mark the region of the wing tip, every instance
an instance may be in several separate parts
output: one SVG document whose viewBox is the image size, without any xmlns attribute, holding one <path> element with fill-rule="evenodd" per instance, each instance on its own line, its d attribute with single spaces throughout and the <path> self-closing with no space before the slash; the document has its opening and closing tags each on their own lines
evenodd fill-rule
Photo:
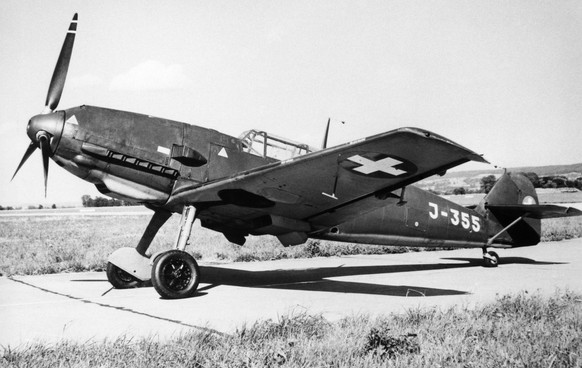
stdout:
<svg viewBox="0 0 582 368">
<path fill-rule="evenodd" d="M 457 147 L 467 152 L 468 152 L 467 158 L 472 161 L 481 162 L 481 163 L 490 164 L 490 162 L 485 159 L 483 154 L 479 154 L 451 140 L 443 136 L 430 131 L 425 129 L 414 127 L 403 127 L 398 129 L 396 131 L 410 133 L 422 136 L 428 139 L 436 139 L 452 145 Z"/>
</svg>

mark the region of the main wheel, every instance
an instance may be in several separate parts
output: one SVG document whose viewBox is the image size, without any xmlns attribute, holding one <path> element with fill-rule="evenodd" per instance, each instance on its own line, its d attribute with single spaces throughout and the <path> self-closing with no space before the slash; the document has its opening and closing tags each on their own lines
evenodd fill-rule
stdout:
<svg viewBox="0 0 582 368">
<path fill-rule="evenodd" d="M 139 287 L 141 285 L 141 281 L 137 279 L 130 274 L 121 269 L 110 262 L 107 263 L 106 273 L 108 280 L 112 285 L 114 287 L 118 289 L 123 289 Z"/>
<path fill-rule="evenodd" d="M 484 256 L 485 267 L 497 267 L 499 263 L 499 257 L 497 253 L 492 251 L 490 251 L 486 253 L 490 256 L 488 257 Z"/>
<path fill-rule="evenodd" d="M 160 255 L 155 259 L 152 269 L 152 283 L 158 294 L 164 298 L 171 299 L 186 298 L 194 295 L 199 283 L 200 273 L 198 265 L 195 259 L 188 253 L 178 250 L 171 250 Z"/>
</svg>

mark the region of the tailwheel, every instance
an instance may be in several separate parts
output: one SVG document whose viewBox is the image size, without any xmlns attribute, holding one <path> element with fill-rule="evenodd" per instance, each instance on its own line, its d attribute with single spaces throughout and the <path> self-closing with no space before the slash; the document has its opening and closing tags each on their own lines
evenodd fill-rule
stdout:
<svg viewBox="0 0 582 368">
<path fill-rule="evenodd" d="M 497 253 L 492 251 L 488 251 L 490 252 L 483 253 L 484 265 L 486 267 L 497 267 L 499 263 L 499 259 L 500 259 Z"/>
<path fill-rule="evenodd" d="M 200 273 L 198 265 L 196 261 L 189 253 L 179 250 L 170 250 L 158 256 L 153 263 L 151 278 L 154 288 L 162 298 L 173 299 L 186 298 L 194 295 L 199 283 Z"/>
<path fill-rule="evenodd" d="M 110 262 L 107 263 L 106 274 L 109 282 L 117 289 L 122 289 L 135 288 L 141 286 L 141 281 L 136 278 Z"/>
</svg>

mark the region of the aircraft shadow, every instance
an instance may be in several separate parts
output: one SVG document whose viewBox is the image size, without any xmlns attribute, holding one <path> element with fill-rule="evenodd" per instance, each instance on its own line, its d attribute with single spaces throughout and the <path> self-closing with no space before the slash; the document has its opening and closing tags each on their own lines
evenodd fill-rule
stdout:
<svg viewBox="0 0 582 368">
<path fill-rule="evenodd" d="M 250 271 L 210 266 L 201 267 L 201 282 L 211 284 L 198 290 L 202 292 L 221 285 L 225 285 L 256 288 L 264 288 L 309 291 L 317 291 L 341 293 L 349 293 L 409 297 L 456 295 L 468 294 L 467 292 L 453 289 L 443 289 L 409 285 L 388 285 L 346 281 L 330 280 L 328 278 L 348 276 L 380 274 L 464 267 L 471 267 L 471 264 L 446 264 L 428 265 L 417 265 L 367 266 L 323 268 L 280 270 L 258 271 Z"/>
<path fill-rule="evenodd" d="M 451 263 L 365 266 L 344 266 L 304 269 L 253 271 L 239 270 L 214 266 L 201 266 L 201 282 L 210 284 L 198 290 L 202 292 L 221 285 L 225 285 L 258 288 L 267 288 L 310 291 L 316 291 L 410 297 L 421 297 L 470 294 L 469 292 L 451 289 L 429 288 L 421 286 L 405 285 L 388 285 L 332 280 L 327 278 L 347 276 L 382 274 L 422 271 L 482 267 L 482 258 L 442 258 L 448 260 L 456 260 L 464 263 Z M 527 258 L 515 257 L 502 258 L 501 264 L 533 264 L 538 265 L 561 264 L 552 262 L 539 262 Z"/>
<path fill-rule="evenodd" d="M 451 257 L 440 259 L 458 261 L 464 263 L 447 263 L 361 266 L 347 266 L 301 269 L 254 271 L 240 270 L 216 266 L 200 266 L 202 283 L 209 284 L 198 289 L 197 297 L 205 295 L 208 290 L 223 285 L 256 288 L 264 288 L 309 291 L 315 291 L 408 297 L 425 297 L 470 294 L 466 291 L 451 289 L 431 288 L 414 285 L 390 285 L 334 280 L 329 280 L 329 278 L 348 276 L 383 274 L 422 271 L 482 267 L 482 258 L 471 258 Z M 568 264 L 560 262 L 541 262 L 521 257 L 502 257 L 500 265 L 511 264 L 551 265 Z M 73 279 L 72 282 L 108 282 L 107 279 Z M 152 287 L 151 282 L 143 283 L 142 287 Z"/>
<path fill-rule="evenodd" d="M 566 262 L 543 262 L 533 260 L 528 258 L 520 257 L 501 257 L 499 263 L 500 265 L 509 264 L 520 264 L 543 265 L 556 265 L 569 264 Z M 478 265 L 482 265 L 482 259 L 467 258 L 455 257 L 449 258 L 441 258 L 447 260 L 464 261 Z"/>
</svg>

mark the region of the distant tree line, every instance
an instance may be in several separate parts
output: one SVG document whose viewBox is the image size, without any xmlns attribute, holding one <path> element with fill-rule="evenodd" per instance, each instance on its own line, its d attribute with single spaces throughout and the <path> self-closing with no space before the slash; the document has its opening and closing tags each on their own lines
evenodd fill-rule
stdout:
<svg viewBox="0 0 582 368">
<path fill-rule="evenodd" d="M 481 190 L 480 192 L 483 193 L 489 193 L 495 184 L 497 179 L 494 175 L 489 175 L 481 178 L 480 186 Z"/>
<path fill-rule="evenodd" d="M 52 204 L 52 206 L 48 207 L 48 206 L 46 207 L 41 204 L 37 206 L 31 205 L 30 205 L 26 208 L 31 209 L 55 209 L 57 208 L 56 204 Z"/>
<path fill-rule="evenodd" d="M 582 177 L 579 177 L 573 180 L 566 178 L 568 177 L 558 175 L 552 176 L 539 176 L 533 172 L 528 172 L 523 174 L 529 178 L 535 188 L 576 188 L 582 191 Z"/>
<path fill-rule="evenodd" d="M 111 198 L 106 198 L 98 196 L 93 198 L 89 195 L 83 195 L 81 199 L 83 207 L 102 207 L 125 206 L 131 206 L 138 204 L 134 202 L 120 200 Z M 38 205 L 30 205 L 25 208 L 30 209 L 56 209 L 57 207 L 55 203 L 50 206 L 44 206 L 42 204 Z M 0 205 L 0 211 L 11 210 L 18 210 L 23 208 L 21 207 L 4 206 Z"/>
<path fill-rule="evenodd" d="M 572 180 L 564 176 L 558 175 L 539 176 L 534 172 L 524 172 L 523 174 L 530 180 L 534 188 L 575 188 L 582 191 L 582 176 Z M 476 191 L 469 191 L 462 187 L 458 187 L 444 194 L 452 194 L 459 195 L 471 193 L 489 193 L 489 192 L 495 184 L 497 178 L 493 175 L 489 175 L 481 178 L 480 185 L 480 190 Z"/>
<path fill-rule="evenodd" d="M 442 194 L 449 195 L 461 195 L 477 193 L 488 193 L 496 182 L 496 177 L 493 175 L 489 175 L 481 178 L 480 183 L 480 189 L 468 189 L 464 187 L 456 187 L 450 190 L 448 190 L 443 193 L 433 190 L 428 190 L 431 192 L 438 195 Z"/>
<path fill-rule="evenodd" d="M 46 207 L 41 204 L 37 206 L 35 205 L 31 205 L 27 206 L 27 209 L 51 209 L 55 209 L 57 208 L 56 204 L 52 204 L 52 206 L 46 206 Z M 5 206 L 0 205 L 0 211 L 8 210 L 6 211 L 15 210 L 20 210 L 23 208 L 21 207 L 17 207 L 9 206 L 3 207 Z"/>
<path fill-rule="evenodd" d="M 94 198 L 89 195 L 83 195 L 81 199 L 82 199 L 82 203 L 83 207 L 103 207 L 126 206 L 132 206 L 137 204 L 129 201 L 120 200 L 112 198 L 106 198 L 98 196 Z"/>
</svg>

